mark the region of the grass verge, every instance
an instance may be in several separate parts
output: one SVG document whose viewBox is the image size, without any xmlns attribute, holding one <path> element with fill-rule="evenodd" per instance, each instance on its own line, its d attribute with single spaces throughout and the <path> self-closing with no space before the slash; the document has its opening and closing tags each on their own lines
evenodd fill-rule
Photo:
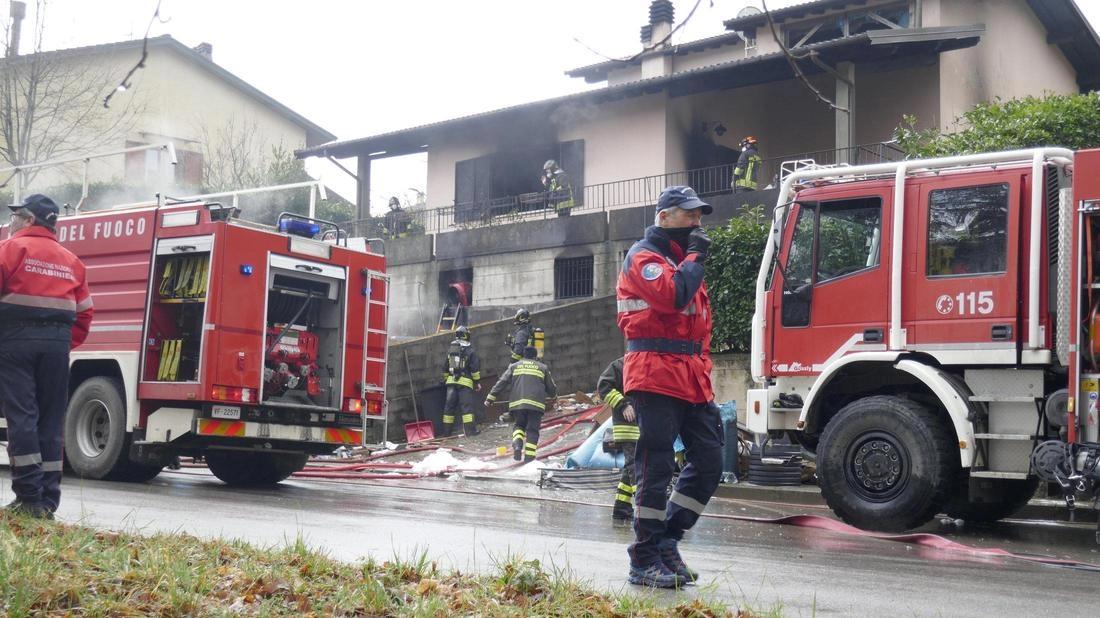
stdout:
<svg viewBox="0 0 1100 618">
<path fill-rule="evenodd" d="M 79 526 L 0 514 L 0 615 L 35 617 L 202 617 L 233 616 L 360 617 L 510 617 L 543 616 L 614 618 L 671 616 L 679 618 L 780 618 L 776 610 L 761 615 L 750 610 L 734 610 L 698 599 L 670 600 L 666 596 L 639 594 L 608 595 L 591 590 L 560 572 L 549 571 L 538 561 L 512 557 L 495 561 L 489 574 L 468 574 L 444 571 L 424 553 L 405 559 L 343 563 L 307 546 L 300 539 L 281 548 L 259 548 L 240 541 L 207 541 L 183 534 L 142 535 L 101 531 Z"/>
</svg>

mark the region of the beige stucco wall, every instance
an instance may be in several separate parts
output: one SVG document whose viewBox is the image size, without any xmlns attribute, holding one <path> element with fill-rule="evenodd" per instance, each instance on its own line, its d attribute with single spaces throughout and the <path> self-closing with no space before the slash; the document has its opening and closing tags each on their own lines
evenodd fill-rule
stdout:
<svg viewBox="0 0 1100 618">
<path fill-rule="evenodd" d="M 939 116 L 941 129 L 954 130 L 954 120 L 978 103 L 996 98 L 1007 99 L 1047 93 L 1074 93 L 1078 90 L 1073 69 L 1055 45 L 1046 43 L 1046 31 L 1024 0 L 974 0 L 967 2 L 952 0 L 925 0 L 924 11 L 926 25 L 956 25 L 985 24 L 985 32 L 980 43 L 976 47 L 944 54 L 940 64 L 940 81 L 942 88 Z"/>
<path fill-rule="evenodd" d="M 667 94 L 660 93 L 606 103 L 592 109 L 591 113 L 576 118 L 575 122 L 563 127 L 559 135 L 559 141 L 585 139 L 585 184 L 590 185 L 656 174 L 665 173 L 666 108 Z"/>
<path fill-rule="evenodd" d="M 154 44 L 149 50 L 146 67 L 133 74 L 131 89 L 114 95 L 106 112 L 112 119 L 126 118 L 129 129 L 116 135 L 114 140 L 100 143 L 89 154 L 125 148 L 129 142 L 150 144 L 171 141 L 178 150 L 202 152 L 203 129 L 212 137 L 224 132 L 231 123 L 238 129 L 255 128 L 254 153 L 270 155 L 271 146 L 281 144 L 289 151 L 306 144 L 306 130 L 250 96 L 181 57 L 177 51 Z M 140 52 L 132 50 L 126 53 L 114 52 L 66 60 L 72 71 L 86 74 L 92 83 L 114 84 L 134 65 Z M 123 179 L 125 161 L 122 156 L 95 160 L 88 169 L 91 182 Z M 80 166 L 71 165 L 40 174 L 31 187 L 47 187 L 62 182 L 80 182 L 82 171 Z M 166 164 L 163 180 L 171 189 L 171 173 Z"/>
</svg>

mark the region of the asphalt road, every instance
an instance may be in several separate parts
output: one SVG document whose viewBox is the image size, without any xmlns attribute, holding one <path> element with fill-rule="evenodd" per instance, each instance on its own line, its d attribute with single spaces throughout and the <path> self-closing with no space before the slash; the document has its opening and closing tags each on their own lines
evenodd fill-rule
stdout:
<svg viewBox="0 0 1100 618">
<path fill-rule="evenodd" d="M 624 583 L 631 530 L 610 526 L 609 493 L 539 489 L 530 482 L 461 478 L 363 482 L 292 480 L 270 490 L 228 488 L 201 469 L 166 472 L 147 484 L 106 483 L 65 477 L 59 518 L 68 522 L 139 533 L 182 532 L 204 537 L 241 538 L 260 545 L 279 546 L 299 538 L 341 560 L 427 557 L 463 571 L 488 569 L 507 555 L 533 558 L 602 590 L 656 595 L 670 601 L 696 595 L 762 611 L 780 605 L 784 616 L 981 616 L 1090 615 L 1095 611 L 1100 572 L 1045 566 L 1005 557 L 981 557 L 814 529 L 731 520 L 731 516 L 770 517 L 798 512 L 828 513 L 818 508 L 715 498 L 704 517 L 681 546 L 686 561 L 702 573 L 701 584 L 679 592 L 647 592 Z M 946 531 L 958 542 L 1100 563 L 1093 527 L 1015 523 L 984 530 Z M 11 500 L 9 470 L 0 469 L 0 500 Z"/>
</svg>

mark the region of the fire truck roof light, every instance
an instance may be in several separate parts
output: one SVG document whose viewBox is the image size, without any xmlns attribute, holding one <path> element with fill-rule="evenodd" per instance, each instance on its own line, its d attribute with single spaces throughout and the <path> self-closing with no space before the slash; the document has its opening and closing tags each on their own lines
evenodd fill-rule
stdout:
<svg viewBox="0 0 1100 618">
<path fill-rule="evenodd" d="M 320 232 L 320 225 L 313 223 L 292 219 L 283 219 L 279 221 L 279 231 L 300 236 L 311 238 Z"/>
</svg>

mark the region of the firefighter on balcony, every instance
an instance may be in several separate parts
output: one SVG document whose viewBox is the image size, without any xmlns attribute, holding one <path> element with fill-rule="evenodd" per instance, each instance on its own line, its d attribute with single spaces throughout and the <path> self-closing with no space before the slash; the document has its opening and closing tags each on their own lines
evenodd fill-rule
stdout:
<svg viewBox="0 0 1100 618">
<path fill-rule="evenodd" d="M 555 160 L 551 159 L 545 162 L 541 180 L 544 188 L 548 193 L 548 203 L 556 212 L 558 217 L 568 216 L 574 204 L 574 190 L 566 172 L 560 168 Z"/>
<path fill-rule="evenodd" d="M 397 197 L 395 196 L 390 198 L 388 205 L 389 211 L 383 216 L 383 224 L 390 238 L 399 238 L 408 236 L 409 229 L 412 218 L 410 214 L 402 208 Z"/>
<path fill-rule="evenodd" d="M 470 341 L 470 330 L 465 326 L 461 326 L 456 329 L 455 338 L 449 345 L 444 366 L 443 381 L 447 388 L 444 411 L 442 417 L 444 437 L 452 434 L 457 412 L 461 412 L 461 419 L 466 436 L 474 436 L 478 434 L 473 412 L 473 391 L 481 391 L 480 378 L 480 364 L 476 353 Z"/>
<path fill-rule="evenodd" d="M 722 470 L 723 431 L 710 380 L 711 363 L 709 352 L 712 322 L 709 299 L 703 277 L 710 240 L 700 227 L 702 215 L 713 211 L 689 186 L 675 186 L 664 189 L 659 196 L 654 226 L 647 228 L 644 238 L 630 247 L 617 281 L 618 324 L 626 339 L 627 352 L 624 362 L 625 394 L 631 396 L 640 431 L 636 457 L 638 462 L 635 519 L 635 542 L 627 549 L 630 557 L 629 583 L 672 589 L 696 580 L 699 575 L 682 561 L 677 544 L 696 522 L 718 486 Z M 670 496 L 665 495 L 675 468 L 673 444 L 678 433 L 686 447 L 686 463 Z"/>
<path fill-rule="evenodd" d="M 526 346 L 524 350 L 524 358 L 511 364 L 502 374 L 491 390 L 485 401 L 485 407 L 490 407 L 505 390 L 509 391 L 509 399 L 508 410 L 514 419 L 513 438 L 513 457 L 517 461 L 531 462 L 537 457 L 537 446 L 542 418 L 546 408 L 546 399 L 556 396 L 557 390 L 547 365 L 536 359 L 537 351 L 534 346 Z"/>
<path fill-rule="evenodd" d="M 63 446 L 63 426 L 67 406 L 70 350 L 80 345 L 88 335 L 93 313 L 92 302 L 86 282 L 84 264 L 57 241 L 54 231 L 60 209 L 51 199 L 41 194 L 27 196 L 22 204 L 11 206 L 10 238 L 0 244 L 0 406 L 7 423 L 7 452 L 11 467 L 12 487 L 15 498 L 4 510 L 37 518 L 52 519 L 60 501 Z"/>
<path fill-rule="evenodd" d="M 762 160 L 757 150 L 757 139 L 752 136 L 747 136 L 740 143 L 742 151 L 739 157 L 734 170 L 734 179 L 732 188 L 735 193 L 754 191 L 758 190 L 758 177 Z"/>
<path fill-rule="evenodd" d="M 624 453 L 624 463 L 616 493 L 612 514 L 613 523 L 623 523 L 634 520 L 633 498 L 635 493 L 635 456 L 639 433 L 635 412 L 630 398 L 623 394 L 623 358 L 619 358 L 608 365 L 598 378 L 597 391 L 604 402 L 612 408 L 613 427 L 612 432 L 614 444 Z"/>
</svg>

